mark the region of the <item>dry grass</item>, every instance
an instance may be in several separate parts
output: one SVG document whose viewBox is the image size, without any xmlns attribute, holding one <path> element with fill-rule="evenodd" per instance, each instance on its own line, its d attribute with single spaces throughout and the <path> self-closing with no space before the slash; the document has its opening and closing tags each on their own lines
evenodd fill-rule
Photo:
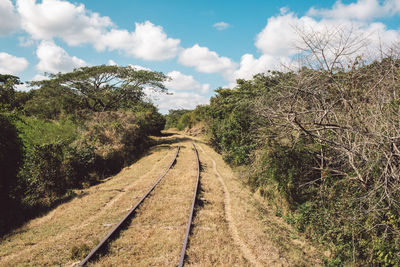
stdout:
<svg viewBox="0 0 400 267">
<path fill-rule="evenodd" d="M 143 158 L 114 177 L 108 179 L 103 183 L 92 187 L 86 190 L 81 190 L 78 197 L 67 203 L 63 204 L 44 216 L 33 220 L 2 239 L 0 243 L 0 266 L 14 266 L 19 265 L 28 266 L 68 264 L 77 260 L 70 257 L 75 247 L 85 245 L 91 248 L 106 235 L 112 225 L 116 223 L 156 180 L 162 171 L 174 157 L 175 150 L 170 150 L 164 146 L 158 146 L 151 150 L 148 156 Z"/>
</svg>

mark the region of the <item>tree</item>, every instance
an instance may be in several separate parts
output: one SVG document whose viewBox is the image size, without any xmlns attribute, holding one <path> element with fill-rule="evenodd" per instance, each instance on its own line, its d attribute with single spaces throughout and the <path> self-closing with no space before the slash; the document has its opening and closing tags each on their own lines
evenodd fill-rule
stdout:
<svg viewBox="0 0 400 267">
<path fill-rule="evenodd" d="M 0 74 L 0 104 L 8 106 L 8 108 L 12 108 L 14 106 L 15 98 L 15 93 L 14 86 L 20 84 L 21 84 L 19 77 L 11 75 L 5 74 Z"/>
<path fill-rule="evenodd" d="M 166 92 L 167 90 L 163 83 L 169 78 L 161 72 L 155 72 L 144 70 L 138 70 L 129 66 L 124 67 L 118 66 L 112 66 L 100 65 L 102 66 L 84 67 L 80 68 L 68 73 L 63 74 L 61 73 L 49 75 L 50 79 L 36 82 L 30 82 L 31 86 L 38 86 L 42 88 L 63 88 L 71 91 L 83 106 L 88 109 L 94 111 L 106 111 L 129 107 L 140 101 L 144 98 L 144 87 L 156 91 Z"/>
</svg>

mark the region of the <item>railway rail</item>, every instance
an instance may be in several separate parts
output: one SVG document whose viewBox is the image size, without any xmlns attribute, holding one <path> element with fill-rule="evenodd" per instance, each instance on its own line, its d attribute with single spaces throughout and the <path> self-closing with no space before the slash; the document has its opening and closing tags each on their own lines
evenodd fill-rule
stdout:
<svg viewBox="0 0 400 267">
<path fill-rule="evenodd" d="M 132 217 L 136 210 L 166 175 L 168 172 L 176 162 L 180 150 L 180 146 L 178 146 L 177 151 L 175 157 L 169 166 L 165 170 L 163 173 L 154 184 L 147 192 L 128 212 L 119 222 L 107 235 L 84 259 L 80 262 L 78 266 L 84 266 L 90 261 L 104 248 L 106 244 L 110 242 L 115 235 L 122 230 L 123 227 L 131 217 Z M 195 190 L 193 196 L 192 204 L 190 213 L 186 228 L 185 236 L 183 246 L 181 252 L 179 265 L 180 267 L 184 265 L 185 254 L 190 234 L 195 207 L 198 192 L 199 188 L 200 176 L 200 162 L 198 152 L 193 142 L 193 147 L 196 155 L 197 165 L 197 177 Z"/>
<path fill-rule="evenodd" d="M 184 245 L 183 245 L 180 258 L 179 267 L 182 267 L 184 264 L 185 255 L 189 237 L 194 213 L 197 196 L 199 187 L 200 179 L 200 162 L 198 152 L 193 142 L 193 147 L 196 155 L 198 172 L 197 170 L 197 178 L 196 185 L 193 197 L 190 215 L 188 220 L 186 233 L 185 234 Z"/>
</svg>

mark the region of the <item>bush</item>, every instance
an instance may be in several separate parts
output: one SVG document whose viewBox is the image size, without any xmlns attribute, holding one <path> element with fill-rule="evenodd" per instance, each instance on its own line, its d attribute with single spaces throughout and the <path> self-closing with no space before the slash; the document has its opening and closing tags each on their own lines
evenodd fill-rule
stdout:
<svg viewBox="0 0 400 267">
<path fill-rule="evenodd" d="M 2 235 L 10 223 L 12 223 L 12 212 L 17 204 L 19 199 L 16 189 L 19 183 L 16 177 L 23 160 L 23 149 L 22 142 L 18 136 L 18 132 L 13 122 L 16 118 L 10 115 L 4 114 L 0 114 L 0 192 L 0 212 L 3 216 L 0 216 L 0 235 Z"/>
<path fill-rule="evenodd" d="M 44 202 L 44 204 L 50 204 L 66 193 L 67 189 L 66 176 L 62 169 L 62 165 L 64 153 L 65 144 L 59 143 L 48 143 L 50 144 L 34 145 L 32 146 L 26 156 L 25 163 L 21 173 L 28 186 L 26 193 L 27 197 L 26 202 L 34 204 L 38 202 Z"/>
<path fill-rule="evenodd" d="M 10 115 L 0 114 L 0 174 L 1 172 L 0 181 L 0 198 L 4 198 L 1 203 L 6 199 L 10 198 L 10 194 L 12 189 L 15 185 L 17 181 L 16 177 L 23 160 L 23 149 L 22 142 L 18 135 L 18 131 L 13 123 L 14 118 Z"/>
<path fill-rule="evenodd" d="M 248 182 L 253 188 L 264 187 L 272 182 L 277 184 L 279 192 L 284 196 L 292 209 L 296 209 L 300 205 L 313 198 L 315 194 L 312 181 L 317 181 L 321 174 L 320 172 L 316 171 L 317 167 L 316 160 L 312 153 L 319 148 L 310 142 L 311 141 L 306 139 L 291 146 L 283 145 L 273 140 L 268 141 L 262 151 L 256 152 L 261 154 L 252 167 L 253 173 L 249 177 Z"/>
</svg>

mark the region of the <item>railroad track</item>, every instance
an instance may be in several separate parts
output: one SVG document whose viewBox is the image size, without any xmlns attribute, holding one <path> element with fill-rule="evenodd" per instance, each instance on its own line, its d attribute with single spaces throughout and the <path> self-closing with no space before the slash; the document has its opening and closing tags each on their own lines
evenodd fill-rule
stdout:
<svg viewBox="0 0 400 267">
<path fill-rule="evenodd" d="M 180 150 L 180 146 L 178 146 L 176 154 L 174 158 L 170 164 L 163 173 L 157 180 L 151 188 L 143 196 L 128 212 L 119 222 L 95 248 L 80 262 L 78 266 L 82 266 L 86 265 L 89 261 L 93 260 L 106 245 L 126 226 L 128 221 L 132 217 L 136 210 L 150 194 L 166 175 L 176 162 Z M 191 230 L 192 221 L 194 213 L 199 186 L 200 176 L 200 162 L 198 154 L 196 147 L 193 142 L 194 151 L 196 155 L 197 165 L 197 177 L 195 189 L 193 196 L 192 204 L 189 217 L 187 223 L 185 235 L 180 257 L 179 266 L 183 266 L 184 264 L 186 249 L 188 242 Z"/>
</svg>

